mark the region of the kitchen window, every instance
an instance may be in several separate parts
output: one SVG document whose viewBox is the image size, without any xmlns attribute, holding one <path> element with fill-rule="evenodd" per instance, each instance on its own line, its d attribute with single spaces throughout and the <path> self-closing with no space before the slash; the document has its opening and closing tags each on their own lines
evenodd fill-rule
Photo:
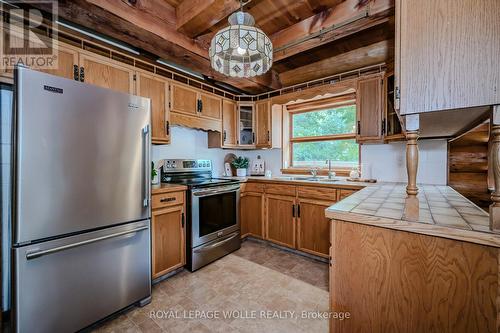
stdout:
<svg viewBox="0 0 500 333">
<path fill-rule="evenodd" d="M 345 176 L 353 168 L 359 166 L 360 160 L 359 146 L 356 142 L 356 104 L 351 95 L 340 98 L 331 99 L 322 102 L 318 101 L 287 106 L 287 117 L 289 130 L 284 139 L 289 142 L 285 147 L 283 166 L 283 173 L 307 173 L 310 168 L 320 168 L 321 173 L 326 172 L 328 167 L 325 160 L 331 160 L 334 171 Z"/>
</svg>

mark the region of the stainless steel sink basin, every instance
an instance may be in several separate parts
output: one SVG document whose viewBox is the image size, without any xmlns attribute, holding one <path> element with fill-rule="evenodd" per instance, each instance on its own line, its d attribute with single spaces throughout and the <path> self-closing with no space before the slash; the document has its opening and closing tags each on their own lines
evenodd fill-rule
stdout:
<svg viewBox="0 0 500 333">
<path fill-rule="evenodd" d="M 302 176 L 298 177 L 288 176 L 279 176 L 281 177 L 276 177 L 276 179 L 287 180 L 307 181 L 322 182 L 335 182 L 339 180 L 337 179 L 329 179 L 325 177 L 312 177 Z"/>
</svg>

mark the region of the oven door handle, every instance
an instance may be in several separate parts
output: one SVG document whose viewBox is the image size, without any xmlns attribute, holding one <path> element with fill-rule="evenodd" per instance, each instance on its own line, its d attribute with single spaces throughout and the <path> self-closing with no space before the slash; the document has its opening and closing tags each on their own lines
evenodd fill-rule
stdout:
<svg viewBox="0 0 500 333">
<path fill-rule="evenodd" d="M 234 192 L 238 190 L 239 190 L 239 185 L 236 186 L 228 188 L 224 188 L 223 190 L 205 190 L 193 191 L 192 194 L 193 196 L 200 197 L 205 197 L 223 194 Z"/>
<path fill-rule="evenodd" d="M 201 249 L 196 249 L 194 252 L 198 253 L 208 251 L 214 248 L 224 244 L 232 240 L 237 237 L 239 237 L 239 233 L 237 232 L 231 236 L 225 239 L 210 245 L 205 247 L 199 248 Z"/>
</svg>

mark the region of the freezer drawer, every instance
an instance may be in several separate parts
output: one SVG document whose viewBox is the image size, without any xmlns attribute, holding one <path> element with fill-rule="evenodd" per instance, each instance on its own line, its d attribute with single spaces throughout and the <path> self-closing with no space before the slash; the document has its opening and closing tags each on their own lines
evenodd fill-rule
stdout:
<svg viewBox="0 0 500 333">
<path fill-rule="evenodd" d="M 15 303 L 16 332 L 73 332 L 83 328 L 131 304 L 151 296 L 150 241 L 150 221 L 146 220 L 121 226 L 24 247 L 14 249 L 15 271 L 15 283 L 14 287 Z"/>
</svg>

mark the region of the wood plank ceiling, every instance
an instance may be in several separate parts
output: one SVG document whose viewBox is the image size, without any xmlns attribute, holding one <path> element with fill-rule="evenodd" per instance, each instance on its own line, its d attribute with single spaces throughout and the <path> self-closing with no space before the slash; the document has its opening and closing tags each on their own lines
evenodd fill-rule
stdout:
<svg viewBox="0 0 500 333">
<path fill-rule="evenodd" d="M 190 69 L 203 75 L 208 79 L 223 82 L 249 93 L 259 93 L 362 67 L 392 60 L 394 49 L 394 0 L 245 0 L 243 8 L 254 16 L 256 23 L 273 41 L 275 58 L 272 70 L 262 76 L 248 79 L 229 78 L 211 69 L 208 54 L 209 41 L 218 30 L 228 25 L 227 18 L 232 12 L 239 10 L 240 4 L 238 0 L 59 0 L 59 17 L 135 46 L 163 59 Z M 43 5 L 34 5 L 44 10 Z"/>
</svg>

